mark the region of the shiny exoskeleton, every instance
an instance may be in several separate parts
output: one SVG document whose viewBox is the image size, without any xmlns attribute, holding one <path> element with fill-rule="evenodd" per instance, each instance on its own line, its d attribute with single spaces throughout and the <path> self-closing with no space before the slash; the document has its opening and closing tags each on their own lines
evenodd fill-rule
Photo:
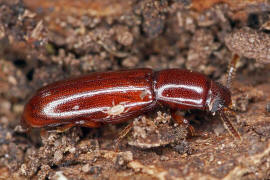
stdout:
<svg viewBox="0 0 270 180">
<path fill-rule="evenodd" d="M 94 127 L 99 127 L 104 124 L 113 124 L 122 122 L 138 116 L 161 105 L 166 106 L 174 110 L 181 110 L 196 109 L 207 110 L 213 113 L 220 112 L 225 108 L 231 106 L 231 94 L 229 90 L 222 85 L 211 80 L 204 75 L 199 73 L 186 70 L 176 69 L 171 69 L 156 71 L 146 69 L 140 69 L 105 72 L 99 72 L 71 79 L 59 81 L 48 85 L 38 90 L 25 106 L 24 112 L 22 118 L 23 123 L 31 127 L 43 127 L 63 125 Z"/>
</svg>

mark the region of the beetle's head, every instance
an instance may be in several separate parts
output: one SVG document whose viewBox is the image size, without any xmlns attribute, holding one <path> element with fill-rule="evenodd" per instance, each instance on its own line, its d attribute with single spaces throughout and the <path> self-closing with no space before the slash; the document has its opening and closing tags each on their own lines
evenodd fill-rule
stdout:
<svg viewBox="0 0 270 180">
<path fill-rule="evenodd" d="M 221 109 L 222 111 L 224 107 L 230 108 L 232 103 L 231 100 L 231 94 L 228 88 L 227 88 L 220 84 L 213 81 L 211 81 L 210 88 L 208 92 L 207 101 L 206 101 L 208 108 L 209 111 L 213 114 L 220 111 Z"/>
<path fill-rule="evenodd" d="M 206 104 L 207 102 L 208 109 L 214 116 L 216 112 L 217 113 L 218 113 L 225 126 L 232 136 L 236 138 L 241 139 L 241 137 L 237 130 L 233 126 L 228 118 L 228 114 L 234 114 L 233 110 L 231 108 L 232 105 L 231 96 L 230 90 L 222 85 L 213 81 L 211 81 L 210 90 L 209 88 Z"/>
</svg>

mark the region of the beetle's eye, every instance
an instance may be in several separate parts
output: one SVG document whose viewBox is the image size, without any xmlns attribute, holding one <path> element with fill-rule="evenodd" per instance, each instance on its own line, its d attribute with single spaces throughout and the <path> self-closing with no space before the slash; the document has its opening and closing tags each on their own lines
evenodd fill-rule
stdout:
<svg viewBox="0 0 270 180">
<path fill-rule="evenodd" d="M 212 105 L 211 113 L 212 112 L 213 113 L 219 110 L 223 107 L 224 104 L 221 98 L 217 97 L 214 101 Z"/>
</svg>

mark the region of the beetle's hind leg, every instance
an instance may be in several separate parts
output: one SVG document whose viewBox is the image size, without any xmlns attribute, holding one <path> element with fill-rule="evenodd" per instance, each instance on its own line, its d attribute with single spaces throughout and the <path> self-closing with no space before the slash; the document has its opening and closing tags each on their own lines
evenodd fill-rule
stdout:
<svg viewBox="0 0 270 180">
<path fill-rule="evenodd" d="M 97 122 L 89 121 L 83 121 L 83 123 L 75 123 L 79 126 L 91 128 L 97 128 L 101 126 L 101 123 Z"/>
<path fill-rule="evenodd" d="M 62 133 L 67 131 L 73 127 L 76 126 L 78 126 L 92 128 L 97 128 L 101 126 L 101 124 L 97 122 L 93 122 L 88 120 L 80 120 L 82 121 L 77 121 L 71 122 L 67 124 L 63 124 L 56 127 L 47 127 L 47 128 L 43 130 L 49 132 L 51 132 Z"/>
<path fill-rule="evenodd" d="M 48 127 L 42 128 L 40 134 L 42 135 L 40 136 L 45 136 L 49 133 L 63 133 L 67 131 L 76 125 L 73 123 L 68 123 L 70 124 L 65 124 L 54 127 Z"/>
<path fill-rule="evenodd" d="M 70 123 L 66 124 L 60 125 L 56 127 L 47 127 L 43 129 L 42 130 L 42 134 L 45 130 L 47 132 L 51 132 L 62 133 L 67 131 L 76 125 L 75 123 Z"/>
</svg>

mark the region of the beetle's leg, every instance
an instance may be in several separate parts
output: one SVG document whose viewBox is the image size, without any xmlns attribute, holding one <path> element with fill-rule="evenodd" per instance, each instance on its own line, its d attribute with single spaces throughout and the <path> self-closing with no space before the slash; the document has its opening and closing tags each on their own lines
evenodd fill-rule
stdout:
<svg viewBox="0 0 270 180">
<path fill-rule="evenodd" d="M 175 110 L 171 110 L 171 115 L 172 117 L 176 122 L 177 123 L 180 125 L 184 125 L 187 129 L 188 127 L 189 133 L 193 136 L 195 136 L 195 131 L 194 127 L 190 125 L 188 120 L 183 117 L 179 112 L 180 111 Z"/>
<path fill-rule="evenodd" d="M 27 124 L 24 118 L 22 118 L 21 121 L 21 125 L 22 131 L 23 131 L 27 133 L 31 132 L 31 128 L 32 129 L 30 125 Z"/>
<path fill-rule="evenodd" d="M 94 128 L 100 127 L 101 124 L 97 122 L 92 122 L 88 120 L 87 121 L 81 120 L 83 121 L 78 121 L 66 124 L 61 125 L 56 127 L 50 127 L 46 129 L 43 129 L 48 132 L 53 132 L 62 133 L 67 131 L 71 128 L 75 126 L 81 126 L 85 127 Z"/>
<path fill-rule="evenodd" d="M 87 121 L 82 124 L 77 124 L 80 126 L 91 128 L 97 128 L 101 126 L 102 125 L 98 122 L 94 122 L 87 120 L 89 121 Z"/>
<path fill-rule="evenodd" d="M 118 151 L 118 147 L 122 139 L 129 133 L 133 126 L 133 122 L 129 123 L 120 133 L 119 136 L 115 141 L 115 151 Z"/>
<path fill-rule="evenodd" d="M 47 136 L 49 132 L 50 133 L 62 133 L 67 131 L 74 126 L 76 125 L 73 123 L 68 123 L 70 124 L 66 124 L 55 127 L 46 127 L 41 129 L 40 134 L 42 136 Z"/>
<path fill-rule="evenodd" d="M 45 131 L 50 132 L 62 133 L 67 131 L 71 128 L 75 126 L 75 123 L 68 123 L 70 124 L 65 124 L 60 126 L 54 127 L 48 129 L 44 129 Z"/>
<path fill-rule="evenodd" d="M 228 67 L 227 78 L 227 85 L 226 85 L 229 90 L 230 88 L 232 83 L 232 79 L 233 79 L 235 75 L 237 62 L 241 59 L 240 58 L 237 54 L 234 54 L 230 62 Z"/>
</svg>

